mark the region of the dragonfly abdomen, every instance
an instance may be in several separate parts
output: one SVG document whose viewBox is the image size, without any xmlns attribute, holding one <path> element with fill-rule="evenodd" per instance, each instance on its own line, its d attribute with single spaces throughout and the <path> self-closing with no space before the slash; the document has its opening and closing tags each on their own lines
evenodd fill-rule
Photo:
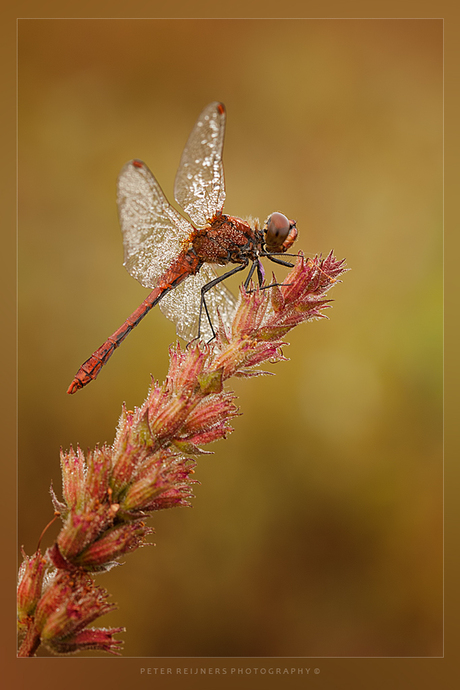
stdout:
<svg viewBox="0 0 460 690">
<path fill-rule="evenodd" d="M 184 251 L 165 273 L 159 279 L 157 285 L 142 303 L 126 320 L 121 327 L 110 336 L 92 355 L 80 368 L 66 392 L 72 394 L 95 379 L 102 368 L 108 361 L 114 352 L 132 330 L 162 298 L 166 294 L 188 277 L 196 273 L 202 264 L 193 250 Z"/>
</svg>

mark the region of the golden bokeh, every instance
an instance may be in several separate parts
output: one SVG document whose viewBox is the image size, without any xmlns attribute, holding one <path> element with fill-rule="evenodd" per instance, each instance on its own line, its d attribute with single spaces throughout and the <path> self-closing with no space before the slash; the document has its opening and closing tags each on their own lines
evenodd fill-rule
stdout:
<svg viewBox="0 0 460 690">
<path fill-rule="evenodd" d="M 127 626 L 125 656 L 435 656 L 442 653 L 442 20 L 108 20 L 19 20 L 19 382 L 20 540 L 30 554 L 52 513 L 48 483 L 60 488 L 59 447 L 111 442 L 123 400 L 131 408 L 145 400 L 150 374 L 162 381 L 167 371 L 169 346 L 175 339 L 174 327 L 157 309 L 132 333 L 94 384 L 70 397 L 65 392 L 79 365 L 123 322 L 148 293 L 125 272 L 115 198 L 115 180 L 122 165 L 134 156 L 146 160 L 170 200 L 180 153 L 199 112 L 210 100 L 224 101 L 228 115 L 224 157 L 228 214 L 263 218 L 276 209 L 297 220 L 299 248 L 309 255 L 333 251 L 352 269 L 329 294 L 335 300 L 328 319 L 302 325 L 288 335 L 287 361 L 272 368 L 276 375 L 234 382 L 242 415 L 234 421 L 235 433 L 198 461 L 195 507 L 156 515 L 156 546 L 128 556 L 124 566 L 98 578 L 121 607 L 99 624 Z"/>
</svg>

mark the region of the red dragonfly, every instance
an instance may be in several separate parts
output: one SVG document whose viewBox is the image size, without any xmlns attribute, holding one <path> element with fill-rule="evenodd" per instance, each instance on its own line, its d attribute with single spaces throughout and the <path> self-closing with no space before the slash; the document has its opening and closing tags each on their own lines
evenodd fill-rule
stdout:
<svg viewBox="0 0 460 690">
<path fill-rule="evenodd" d="M 152 291 L 144 301 L 128 318 L 80 368 L 66 392 L 72 394 L 92 381 L 124 339 L 158 302 L 164 314 L 176 324 L 177 335 L 189 341 L 201 337 L 211 341 L 215 336 L 213 323 L 218 323 L 218 314 L 227 327 L 231 324 L 237 300 L 222 282 L 229 276 L 251 265 L 244 284 L 247 289 L 255 270 L 261 287 L 265 278 L 260 258 L 265 257 L 276 263 L 291 267 L 292 263 L 276 258 L 291 247 L 297 236 L 296 223 L 279 212 L 271 213 L 261 230 L 258 221 L 249 221 L 223 214 L 225 191 L 222 157 L 226 115 L 224 105 L 214 101 L 202 111 L 187 141 L 175 180 L 174 199 L 188 215 L 193 225 L 171 206 L 149 168 L 141 160 L 133 160 L 124 165 L 118 178 L 117 199 L 124 249 L 124 264 L 131 276 Z M 237 264 L 233 269 L 219 276 L 212 265 Z"/>
</svg>

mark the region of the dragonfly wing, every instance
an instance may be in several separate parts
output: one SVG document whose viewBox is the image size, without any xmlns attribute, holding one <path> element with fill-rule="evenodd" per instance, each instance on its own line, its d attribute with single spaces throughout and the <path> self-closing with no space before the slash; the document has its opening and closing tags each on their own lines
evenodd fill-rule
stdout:
<svg viewBox="0 0 460 690">
<path fill-rule="evenodd" d="M 204 227 L 215 214 L 222 211 L 225 199 L 225 189 L 222 153 L 224 139 L 226 115 L 224 105 L 218 102 L 212 102 L 202 111 L 189 137 L 183 152 L 175 181 L 174 194 L 176 200 L 197 227 Z"/>
<path fill-rule="evenodd" d="M 201 296 L 201 288 L 215 278 L 217 274 L 211 265 L 205 263 L 196 275 L 190 276 L 186 280 L 164 296 L 159 305 L 164 315 L 175 323 L 177 335 L 189 342 L 198 336 L 198 320 Z M 229 331 L 234 316 L 237 300 L 227 287 L 221 282 L 209 290 L 205 296 L 209 314 L 215 330 L 219 324 L 218 311 L 225 326 Z M 214 337 L 204 310 L 201 319 L 201 337 L 206 341 Z"/>
<path fill-rule="evenodd" d="M 158 279 L 177 257 L 193 230 L 192 226 L 170 205 L 160 186 L 147 166 L 142 161 L 134 160 L 124 165 L 118 178 L 117 189 L 117 199 L 121 229 L 123 234 L 124 264 L 131 276 L 135 278 L 145 287 L 152 288 Z"/>
</svg>

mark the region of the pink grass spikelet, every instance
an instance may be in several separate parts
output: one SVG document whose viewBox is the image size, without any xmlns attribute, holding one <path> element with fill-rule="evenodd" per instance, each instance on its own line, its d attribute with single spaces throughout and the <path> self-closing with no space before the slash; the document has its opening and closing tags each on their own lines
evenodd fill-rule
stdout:
<svg viewBox="0 0 460 690">
<path fill-rule="evenodd" d="M 30 558 L 22 551 L 23 562 L 20 568 L 18 582 L 17 603 L 18 623 L 20 630 L 25 630 L 29 619 L 34 613 L 42 592 L 43 581 L 46 570 L 46 560 L 38 549 L 36 553 Z"/>
<path fill-rule="evenodd" d="M 323 317 L 331 302 L 323 297 L 346 269 L 331 253 L 325 258 L 306 259 L 301 255 L 284 282 L 261 289 L 246 292 L 242 289 L 230 333 L 219 322 L 215 340 L 208 345 L 192 344 L 184 349 L 178 344 L 170 348 L 170 367 L 163 385 L 152 380 L 146 401 L 131 412 L 123 405 L 113 445 L 97 447 L 85 454 L 80 448 L 61 451 L 62 501 L 51 491 L 53 506 L 63 525 L 54 544 L 42 555 L 39 548 L 31 558 L 24 554 L 18 583 L 18 624 L 22 639 L 19 656 L 33 656 L 41 643 L 56 654 L 67 654 L 89 649 L 118 654 L 121 642 L 113 638 L 123 628 L 87 628 L 92 621 L 117 607 L 107 601 L 107 592 L 94 583 L 95 574 L 110 569 L 126 554 L 149 543 L 147 539 L 155 531 L 145 523 L 154 511 L 192 504 L 196 457 L 210 452 L 202 447 L 225 437 L 233 430 L 229 422 L 239 414 L 233 393 L 225 389 L 225 382 L 233 376 L 246 378 L 267 373 L 257 368 L 262 364 L 284 361 L 284 338 L 288 331 L 302 322 Z"/>
</svg>

